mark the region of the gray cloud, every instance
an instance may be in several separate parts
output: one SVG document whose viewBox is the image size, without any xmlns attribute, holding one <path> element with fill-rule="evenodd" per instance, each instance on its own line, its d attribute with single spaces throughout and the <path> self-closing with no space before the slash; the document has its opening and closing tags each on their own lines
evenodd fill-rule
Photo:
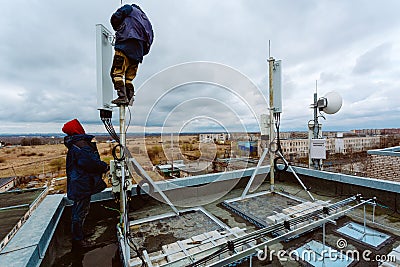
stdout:
<svg viewBox="0 0 400 267">
<path fill-rule="evenodd" d="M 213 74 L 231 87 L 237 87 L 234 95 L 212 85 L 194 89 L 190 86 L 165 97 L 158 106 L 150 122 L 152 130 L 162 126 L 167 114 L 175 107 L 174 116 L 170 116 L 167 126 L 180 128 L 182 124 L 196 116 L 209 116 L 232 128 L 240 127 L 240 119 L 249 128 L 257 128 L 253 114 L 267 113 L 268 86 L 268 40 L 272 41 L 272 56 L 283 60 L 284 73 L 282 129 L 294 129 L 305 130 L 307 122 L 313 115 L 308 105 L 312 102 L 317 78 L 319 97 L 334 89 L 342 95 L 344 102 L 342 110 L 322 122 L 326 129 L 344 129 L 375 127 L 399 127 L 400 111 L 397 106 L 400 102 L 398 78 L 400 74 L 396 67 L 400 64 L 400 19 L 396 11 L 400 9 L 400 2 L 395 0 L 371 1 L 355 0 L 321 1 L 317 0 L 219 1 L 142 0 L 137 2 L 146 12 L 153 24 L 155 35 L 154 43 L 150 53 L 139 68 L 138 76 L 135 80 L 135 87 L 139 88 L 153 75 L 173 65 L 193 61 L 213 61 L 232 67 L 245 75 L 257 86 L 258 90 L 248 89 L 246 85 L 235 85 L 238 81 L 231 78 L 231 74 Z M 59 131 L 61 125 L 67 120 L 77 117 L 93 131 L 104 131 L 98 116 L 96 98 L 95 45 L 95 24 L 101 23 L 110 29 L 109 17 L 119 7 L 120 1 L 100 0 L 52 2 L 48 0 L 36 1 L 15 0 L 2 2 L 0 10 L 0 35 L 4 38 L 0 45 L 0 116 L 1 132 L 12 132 Z M 182 72 L 155 82 L 152 88 L 137 92 L 136 102 L 132 110 L 133 119 L 130 131 L 141 131 L 151 108 L 159 96 L 169 89 L 167 85 L 181 80 L 187 73 Z M 206 118 L 191 122 L 189 127 L 203 129 L 218 127 Z M 191 101 L 176 108 L 181 102 L 196 98 L 213 97 L 216 101 Z M 195 71 L 207 74 L 208 68 Z"/>
<path fill-rule="evenodd" d="M 391 65 L 391 48 L 392 48 L 391 44 L 386 43 L 374 48 L 357 58 L 356 65 L 354 66 L 353 73 L 356 74 L 368 74 L 372 72 L 381 71 L 386 71 Z"/>
</svg>

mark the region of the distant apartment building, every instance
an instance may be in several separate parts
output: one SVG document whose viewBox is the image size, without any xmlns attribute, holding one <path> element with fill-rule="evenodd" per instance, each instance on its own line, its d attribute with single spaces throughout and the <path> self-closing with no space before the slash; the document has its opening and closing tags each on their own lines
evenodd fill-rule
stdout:
<svg viewBox="0 0 400 267">
<path fill-rule="evenodd" d="M 344 153 L 342 154 L 364 151 L 381 147 L 383 135 L 386 134 L 391 134 L 395 135 L 400 132 L 400 128 L 398 129 L 375 129 L 353 130 L 350 132 L 345 132 L 327 131 L 322 134 L 326 140 L 326 151 L 329 153 Z M 281 146 L 284 154 L 292 156 L 296 158 L 303 157 L 308 157 L 309 147 L 308 132 L 281 132 L 280 135 Z M 200 142 L 205 143 L 210 142 L 231 140 L 243 143 L 243 141 L 258 141 L 259 146 L 258 154 L 261 155 L 260 134 L 258 133 L 238 133 L 226 134 L 222 133 L 220 134 L 200 134 L 199 137 Z"/>
<path fill-rule="evenodd" d="M 380 134 L 383 134 L 388 135 L 386 134 L 399 135 L 400 133 L 400 128 L 394 128 L 390 129 L 382 129 L 382 133 Z"/>
<path fill-rule="evenodd" d="M 330 151 L 337 153 L 348 153 L 364 151 L 370 149 L 379 147 L 381 142 L 381 137 L 379 136 L 367 136 L 365 137 L 352 137 L 336 138 L 334 139 L 335 145 L 335 149 Z"/>
<path fill-rule="evenodd" d="M 260 134 L 258 133 L 231 133 L 230 136 L 230 140 L 235 141 L 255 141 L 259 139 L 260 138 Z"/>
<path fill-rule="evenodd" d="M 283 153 L 283 154 L 294 155 L 297 157 L 304 157 L 308 156 L 308 148 L 309 144 L 308 139 L 283 139 L 285 140 L 281 140 L 281 145 Z"/>
<path fill-rule="evenodd" d="M 228 140 L 230 140 L 230 135 L 226 133 L 207 133 L 205 134 L 199 134 L 199 142 L 202 143 L 209 143 L 220 142 L 224 142 Z"/>
<path fill-rule="evenodd" d="M 348 153 L 365 151 L 366 150 L 379 147 L 381 140 L 380 136 L 354 137 L 345 137 L 339 134 L 339 137 L 326 138 L 326 151 L 329 153 Z M 281 144 L 283 153 L 288 155 L 292 155 L 296 157 L 308 157 L 309 143 L 308 139 L 287 139 L 281 140 Z"/>
<path fill-rule="evenodd" d="M 385 129 L 364 129 L 352 130 L 352 132 L 358 135 L 387 135 L 389 134 L 396 135 L 400 134 L 400 128 L 389 128 Z"/>
</svg>

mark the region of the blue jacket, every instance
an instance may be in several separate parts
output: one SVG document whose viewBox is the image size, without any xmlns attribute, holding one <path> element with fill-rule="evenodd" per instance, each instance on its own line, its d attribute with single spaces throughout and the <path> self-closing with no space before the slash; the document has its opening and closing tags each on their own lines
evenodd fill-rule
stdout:
<svg viewBox="0 0 400 267">
<path fill-rule="evenodd" d="M 150 22 L 145 13 L 141 10 L 139 6 L 134 4 L 132 5 L 125 5 L 118 9 L 111 17 L 110 21 L 113 28 L 116 32 L 115 46 L 129 39 L 135 39 L 143 41 L 145 43 L 144 50 L 144 55 L 148 54 L 153 41 L 153 31 L 152 26 Z"/>
<path fill-rule="evenodd" d="M 75 201 L 83 199 L 101 191 L 105 189 L 106 185 L 102 178 L 102 174 L 106 172 L 109 166 L 105 162 L 101 161 L 95 143 L 90 141 L 95 137 L 91 135 L 81 134 L 79 135 L 66 136 L 64 139 L 64 143 L 68 150 L 66 161 L 67 185 L 67 197 L 70 199 Z"/>
</svg>

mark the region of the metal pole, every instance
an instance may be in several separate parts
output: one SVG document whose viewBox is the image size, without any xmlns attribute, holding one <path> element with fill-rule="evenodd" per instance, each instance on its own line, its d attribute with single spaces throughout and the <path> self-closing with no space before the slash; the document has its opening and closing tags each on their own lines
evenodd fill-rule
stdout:
<svg viewBox="0 0 400 267">
<path fill-rule="evenodd" d="M 252 175 L 246 186 L 246 187 L 241 196 L 241 200 L 242 199 L 245 197 L 249 190 L 254 180 L 256 175 L 257 175 L 258 171 L 262 164 L 265 158 L 267 153 L 268 153 L 268 149 L 266 148 L 265 148 L 261 157 L 259 160 L 256 168 L 252 174 Z"/>
<path fill-rule="evenodd" d="M 288 167 L 292 172 L 295 177 L 303 188 L 308 194 L 312 200 L 313 201 L 315 201 L 315 199 L 307 188 L 297 174 L 293 168 L 286 160 L 280 151 L 278 151 L 278 155 L 281 156 L 282 159 Z"/>
<path fill-rule="evenodd" d="M 273 90 L 273 70 L 275 59 L 271 56 L 268 61 L 269 63 L 269 96 L 270 118 L 270 129 L 269 138 L 270 146 L 271 146 L 275 138 L 274 133 L 274 111 Z M 270 148 L 269 147 L 270 155 L 270 191 L 274 193 L 274 161 L 275 151 L 274 151 Z"/>
<path fill-rule="evenodd" d="M 364 220 L 363 224 L 364 228 L 364 233 L 362 234 L 364 234 L 363 238 L 366 234 L 366 205 L 364 205 Z"/>
<path fill-rule="evenodd" d="M 159 194 L 177 215 L 179 215 L 179 211 L 177 209 L 173 204 L 158 186 L 146 172 L 139 163 L 135 159 L 131 157 L 128 162 L 128 169 L 130 166 L 130 172 L 132 173 L 135 171 L 140 176 L 153 186 L 156 192 L 160 193 Z"/>
<path fill-rule="evenodd" d="M 126 143 L 125 128 L 125 110 L 126 106 L 122 105 L 120 107 L 120 145 L 121 143 L 120 155 L 121 159 L 124 155 L 124 148 Z M 121 169 L 120 198 L 120 208 L 121 214 L 125 214 L 126 203 L 125 200 L 125 193 L 124 189 L 125 179 L 125 168 L 123 160 L 121 163 Z"/>
<path fill-rule="evenodd" d="M 129 257 L 130 253 L 128 244 L 127 243 L 127 234 L 129 225 L 127 215 L 126 199 L 125 184 L 125 161 L 123 160 L 120 162 L 121 166 L 121 172 L 120 195 L 120 213 L 122 217 L 123 228 L 122 229 L 122 233 L 125 239 L 123 240 L 126 252 L 125 256 Z M 120 156 L 122 159 L 125 155 L 126 138 L 125 128 L 125 124 L 126 106 L 121 104 L 120 108 L 120 141 L 121 147 L 120 152 Z"/>
<path fill-rule="evenodd" d="M 322 254 L 323 262 L 323 266 L 325 266 L 325 243 L 326 245 L 325 240 L 325 233 L 326 235 L 325 223 L 323 223 L 323 247 Z"/>
<path fill-rule="evenodd" d="M 174 157 L 173 152 L 173 133 L 171 133 L 171 177 L 175 176 L 174 175 L 174 171 L 173 160 L 173 155 Z"/>
<path fill-rule="evenodd" d="M 372 213 L 372 222 L 375 223 L 375 213 L 376 203 L 374 203 Z M 374 201 L 376 199 L 374 196 Z"/>
<path fill-rule="evenodd" d="M 314 95 L 314 120 L 313 137 L 314 139 L 318 139 L 319 137 L 319 130 L 318 113 L 317 115 L 318 110 L 317 103 L 318 99 L 317 96 L 317 92 L 315 92 Z M 314 164 L 314 169 L 319 170 L 319 160 L 317 159 L 312 159 L 312 160 Z"/>
</svg>

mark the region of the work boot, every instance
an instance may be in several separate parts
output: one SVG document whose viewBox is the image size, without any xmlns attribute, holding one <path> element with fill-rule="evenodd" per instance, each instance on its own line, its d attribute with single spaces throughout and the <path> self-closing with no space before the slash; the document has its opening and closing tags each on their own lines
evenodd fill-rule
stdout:
<svg viewBox="0 0 400 267">
<path fill-rule="evenodd" d="M 128 105 L 129 102 L 127 97 L 126 94 L 125 87 L 122 81 L 116 81 L 114 85 L 115 86 L 115 90 L 117 90 L 118 98 L 111 101 L 111 103 L 115 104 L 119 106 L 120 105 Z"/>
<path fill-rule="evenodd" d="M 128 105 L 129 103 L 128 99 L 124 96 L 119 96 L 119 97 L 111 101 L 111 103 L 117 105 L 117 106 L 124 105 Z"/>
<path fill-rule="evenodd" d="M 129 105 L 133 105 L 132 104 L 134 100 L 135 93 L 134 92 L 134 88 L 133 84 L 129 83 L 127 83 L 126 86 L 127 97 L 128 99 Z"/>
</svg>

